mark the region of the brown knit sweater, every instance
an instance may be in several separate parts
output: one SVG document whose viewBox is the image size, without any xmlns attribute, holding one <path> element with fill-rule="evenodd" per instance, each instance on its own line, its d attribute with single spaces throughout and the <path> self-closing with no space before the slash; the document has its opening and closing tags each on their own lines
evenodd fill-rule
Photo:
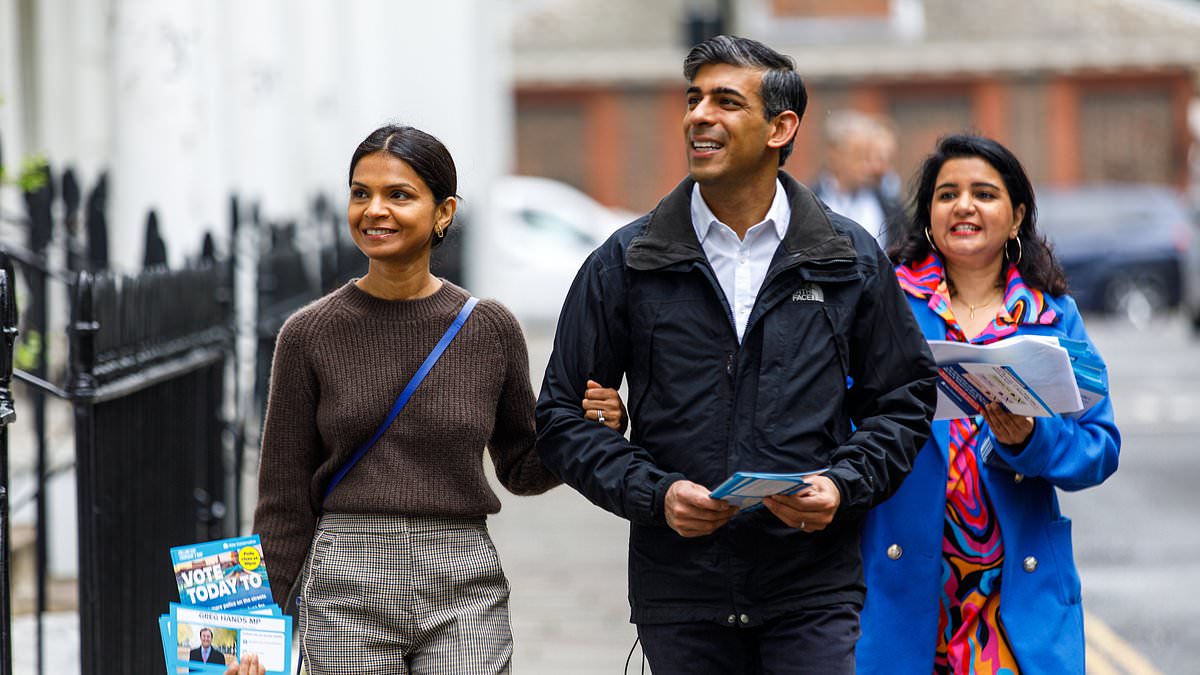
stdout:
<svg viewBox="0 0 1200 675">
<path fill-rule="evenodd" d="M 370 296 L 352 282 L 296 312 L 282 327 L 276 347 L 259 465 L 259 495 L 253 530 L 261 535 L 275 600 L 282 607 L 302 567 L 320 511 L 403 515 L 476 516 L 498 512 L 500 504 L 483 473 L 482 454 L 486 444 L 501 483 L 515 494 L 539 494 L 560 483 L 542 465 L 535 451 L 534 405 L 525 340 L 516 319 L 497 301 L 481 301 L 444 354 L 379 441 L 366 453 L 322 505 L 323 488 L 353 452 L 374 434 L 398 396 L 468 299 L 466 291 L 446 281 L 431 297 L 392 302 Z"/>
</svg>

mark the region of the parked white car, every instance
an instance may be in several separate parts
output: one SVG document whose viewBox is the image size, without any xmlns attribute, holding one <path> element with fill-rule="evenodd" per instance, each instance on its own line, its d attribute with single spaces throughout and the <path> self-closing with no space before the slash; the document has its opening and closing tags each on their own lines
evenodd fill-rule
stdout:
<svg viewBox="0 0 1200 675">
<path fill-rule="evenodd" d="M 524 323 L 552 323 L 556 321 L 567 292 L 580 266 L 589 254 L 617 229 L 636 218 L 637 214 L 607 208 L 579 190 L 562 182 L 540 177 L 506 176 L 497 180 L 482 211 L 472 213 L 464 231 L 464 272 L 466 287 L 477 296 L 499 299 Z"/>
</svg>

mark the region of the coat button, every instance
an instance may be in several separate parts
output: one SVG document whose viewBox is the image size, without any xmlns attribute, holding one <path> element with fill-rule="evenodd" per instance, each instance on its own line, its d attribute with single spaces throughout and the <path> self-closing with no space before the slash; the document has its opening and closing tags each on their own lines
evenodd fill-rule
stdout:
<svg viewBox="0 0 1200 675">
<path fill-rule="evenodd" d="M 1023 561 L 1023 567 L 1024 571 L 1031 573 L 1037 570 L 1038 564 L 1038 560 L 1033 556 L 1027 556 Z"/>
<path fill-rule="evenodd" d="M 893 560 L 897 560 L 902 556 L 903 552 L 902 547 L 897 544 L 892 544 L 887 548 L 886 553 L 889 559 Z"/>
<path fill-rule="evenodd" d="M 736 624 L 737 620 L 737 619 L 736 615 L 732 614 L 730 615 L 729 615 L 727 620 L 729 624 L 734 625 L 732 624 Z"/>
<path fill-rule="evenodd" d="M 743 624 L 747 624 L 750 620 L 749 616 L 746 614 L 741 614 L 739 618 L 740 618 L 740 622 Z"/>
<path fill-rule="evenodd" d="M 1024 475 L 1020 473 L 1016 473 L 1014 476 L 1014 482 L 1016 483 L 1020 483 L 1024 480 L 1025 476 Z"/>
</svg>

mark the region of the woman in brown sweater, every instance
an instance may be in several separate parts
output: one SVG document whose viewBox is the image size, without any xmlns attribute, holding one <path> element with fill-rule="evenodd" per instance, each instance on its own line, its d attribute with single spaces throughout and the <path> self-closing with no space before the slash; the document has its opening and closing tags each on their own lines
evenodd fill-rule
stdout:
<svg viewBox="0 0 1200 675">
<path fill-rule="evenodd" d="M 456 210 L 456 171 L 450 154 L 437 139 L 412 127 L 384 126 L 367 137 L 350 161 L 349 229 L 354 242 L 369 259 L 368 273 L 297 312 L 282 328 L 276 347 L 259 470 L 259 498 L 253 528 L 261 535 L 277 604 L 298 593 L 300 639 L 310 673 L 414 672 L 496 673 L 508 671 L 512 648 L 507 609 L 508 587 L 484 522 L 501 508 L 485 477 L 481 459 L 486 445 L 501 484 L 517 495 L 540 494 L 561 482 L 543 467 L 534 448 L 535 432 L 526 343 L 517 320 L 498 302 L 482 300 L 397 417 L 328 495 L 330 480 L 381 425 L 397 397 L 469 299 L 467 291 L 430 273 L 431 249 L 443 242 Z M 624 413 L 615 392 L 590 383 L 585 415 L 623 431 Z"/>
</svg>

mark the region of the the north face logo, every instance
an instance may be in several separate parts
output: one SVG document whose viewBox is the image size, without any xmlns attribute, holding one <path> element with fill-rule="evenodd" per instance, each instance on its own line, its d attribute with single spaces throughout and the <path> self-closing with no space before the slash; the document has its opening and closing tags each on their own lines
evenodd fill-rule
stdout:
<svg viewBox="0 0 1200 675">
<path fill-rule="evenodd" d="M 820 286 L 814 283 L 804 283 L 799 286 L 792 296 L 792 302 L 804 301 L 815 302 L 824 302 L 824 296 L 823 291 Z"/>
</svg>

